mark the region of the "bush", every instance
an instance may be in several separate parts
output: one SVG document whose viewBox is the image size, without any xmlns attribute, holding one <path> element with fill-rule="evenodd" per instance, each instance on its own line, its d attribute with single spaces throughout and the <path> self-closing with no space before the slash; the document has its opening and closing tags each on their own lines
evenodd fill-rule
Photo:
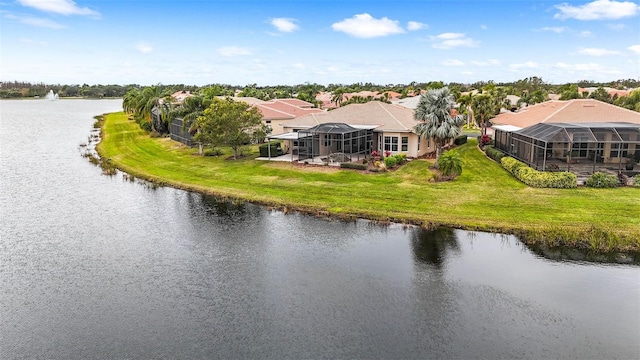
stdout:
<svg viewBox="0 0 640 360">
<path fill-rule="evenodd" d="M 206 156 L 217 156 L 222 155 L 222 154 L 221 150 L 213 148 L 209 148 L 209 149 L 204 150 L 203 155 Z"/>
<path fill-rule="evenodd" d="M 633 176 L 633 186 L 635 186 L 640 187 L 640 174 Z"/>
<path fill-rule="evenodd" d="M 483 147 L 487 145 L 492 145 L 494 144 L 493 141 L 489 135 L 484 134 L 484 135 L 479 136 L 477 137 L 480 147 Z"/>
<path fill-rule="evenodd" d="M 596 172 L 589 177 L 585 183 L 585 186 L 595 188 L 613 188 L 619 186 L 619 180 L 617 176 L 611 174 L 607 174 L 602 172 Z"/>
<path fill-rule="evenodd" d="M 388 156 L 390 157 L 384 157 L 384 163 L 387 169 L 389 169 L 393 167 L 397 164 L 397 161 L 395 157 Z"/>
<path fill-rule="evenodd" d="M 529 186 L 537 188 L 573 188 L 577 186 L 577 179 L 574 173 L 568 172 L 544 172 L 538 171 L 511 157 L 506 156 L 501 159 L 502 166 L 519 180 Z"/>
<path fill-rule="evenodd" d="M 456 176 L 462 174 L 462 157 L 455 151 L 446 151 L 439 157 L 438 162 L 438 168 L 444 176 Z"/>
<path fill-rule="evenodd" d="M 259 152 L 261 157 L 268 157 L 270 153 L 271 157 L 283 155 L 283 153 L 280 142 L 270 142 L 272 143 L 264 144 L 259 146 Z"/>
<path fill-rule="evenodd" d="M 349 162 L 343 162 L 339 164 L 341 168 L 351 169 L 360 170 L 367 170 L 367 166 L 366 164 L 362 164 Z"/>
<path fill-rule="evenodd" d="M 399 165 L 401 165 L 407 162 L 407 158 L 406 154 L 402 153 L 394 156 L 396 159 L 396 163 Z"/>
<path fill-rule="evenodd" d="M 460 135 L 454 139 L 454 144 L 457 145 L 461 145 L 466 143 L 467 141 L 467 135 Z"/>
<path fill-rule="evenodd" d="M 490 145 L 486 145 L 484 149 L 486 155 L 490 158 L 497 162 L 501 162 L 501 160 L 505 155 L 502 151 L 497 149 L 494 146 Z"/>
</svg>

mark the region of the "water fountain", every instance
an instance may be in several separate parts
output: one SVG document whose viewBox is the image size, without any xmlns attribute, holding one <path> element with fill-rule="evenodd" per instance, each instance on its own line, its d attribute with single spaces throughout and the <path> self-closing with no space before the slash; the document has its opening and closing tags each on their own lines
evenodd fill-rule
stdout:
<svg viewBox="0 0 640 360">
<path fill-rule="evenodd" d="M 47 100 L 51 100 L 51 101 L 59 99 L 59 95 L 54 93 L 53 90 L 50 90 L 45 97 Z"/>
</svg>

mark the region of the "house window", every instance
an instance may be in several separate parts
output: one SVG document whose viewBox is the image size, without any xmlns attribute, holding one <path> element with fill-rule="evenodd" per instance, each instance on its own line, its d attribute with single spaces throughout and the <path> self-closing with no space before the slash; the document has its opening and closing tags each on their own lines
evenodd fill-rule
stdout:
<svg viewBox="0 0 640 360">
<path fill-rule="evenodd" d="M 587 157 L 587 151 L 588 143 L 573 143 L 572 146 L 572 152 L 571 157 Z"/>
<path fill-rule="evenodd" d="M 408 151 L 408 146 L 409 138 L 407 137 L 402 137 L 401 142 L 402 146 L 401 147 L 401 151 Z"/>
<path fill-rule="evenodd" d="M 266 124 L 271 124 L 271 120 L 266 120 L 266 122 L 265 120 Z"/>
<path fill-rule="evenodd" d="M 610 158 L 626 157 L 628 153 L 628 143 L 620 144 L 622 143 L 612 143 L 611 145 Z"/>
<path fill-rule="evenodd" d="M 421 141 L 421 138 L 422 137 L 418 136 L 417 150 L 419 153 L 420 149 Z"/>
<path fill-rule="evenodd" d="M 328 134 L 324 136 L 324 146 L 328 147 L 331 146 L 331 142 L 330 135 L 329 136 Z"/>
<path fill-rule="evenodd" d="M 398 144 L 399 142 L 398 137 L 394 137 L 386 136 L 384 138 L 384 150 L 387 151 L 392 151 L 397 152 L 398 150 Z"/>
</svg>

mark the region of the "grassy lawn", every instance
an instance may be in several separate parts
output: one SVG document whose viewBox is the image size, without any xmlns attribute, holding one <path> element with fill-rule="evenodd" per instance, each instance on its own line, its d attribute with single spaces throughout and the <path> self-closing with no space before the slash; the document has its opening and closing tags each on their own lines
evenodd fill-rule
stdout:
<svg viewBox="0 0 640 360">
<path fill-rule="evenodd" d="M 254 160 L 258 153 L 255 148 L 250 157 L 235 161 L 227 160 L 228 154 L 217 157 L 202 157 L 197 155 L 197 149 L 188 148 L 167 138 L 151 138 L 122 112 L 106 115 L 103 127 L 103 139 L 97 148 L 102 157 L 109 158 L 122 170 L 135 176 L 176 187 L 286 208 L 345 217 L 361 217 L 383 221 L 391 220 L 416 224 L 428 227 L 442 225 L 473 230 L 496 231 L 521 234 L 528 243 L 544 241 L 551 245 L 566 245 L 590 248 L 601 251 L 640 251 L 640 188 L 593 189 L 589 188 L 565 189 L 534 189 L 522 184 L 479 151 L 474 140 L 458 148 L 464 160 L 462 175 L 452 182 L 431 183 L 430 160 L 414 160 L 395 171 L 375 174 L 324 167 L 298 166 L 287 163 Z"/>
</svg>

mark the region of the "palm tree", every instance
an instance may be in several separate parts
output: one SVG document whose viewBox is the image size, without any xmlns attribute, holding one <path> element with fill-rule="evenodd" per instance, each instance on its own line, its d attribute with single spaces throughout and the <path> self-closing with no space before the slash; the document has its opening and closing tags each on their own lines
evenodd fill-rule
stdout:
<svg viewBox="0 0 640 360">
<path fill-rule="evenodd" d="M 492 118 L 496 115 L 496 111 L 495 102 L 490 95 L 486 94 L 480 94 L 473 97 L 471 102 L 471 106 L 474 116 L 478 120 L 479 120 L 482 132 L 482 135 L 486 135 L 486 121 Z"/>
<path fill-rule="evenodd" d="M 441 154 L 443 146 L 448 143 L 460 134 L 462 125 L 464 124 L 464 116 L 460 114 L 453 116 L 455 103 L 454 98 L 447 86 L 439 89 L 432 89 L 427 91 L 420 99 L 414 114 L 414 118 L 421 122 L 414 127 L 415 133 L 424 138 L 433 138 L 436 148 L 436 161 L 435 166 L 438 167 L 438 160 Z"/>
<path fill-rule="evenodd" d="M 182 118 L 182 131 L 186 130 L 188 125 L 188 130 L 191 135 L 196 134 L 200 129 L 198 125 L 197 118 L 203 115 L 205 109 L 207 109 L 212 103 L 212 99 L 201 95 L 188 96 L 181 105 L 169 111 L 166 117 L 169 122 L 178 118 Z M 198 142 L 199 154 L 203 155 L 203 146 L 202 142 Z"/>
<path fill-rule="evenodd" d="M 344 100 L 344 95 L 346 91 L 347 90 L 343 87 L 339 87 L 332 92 L 332 96 L 330 100 L 331 103 L 335 103 L 337 107 L 341 106 Z"/>
</svg>

